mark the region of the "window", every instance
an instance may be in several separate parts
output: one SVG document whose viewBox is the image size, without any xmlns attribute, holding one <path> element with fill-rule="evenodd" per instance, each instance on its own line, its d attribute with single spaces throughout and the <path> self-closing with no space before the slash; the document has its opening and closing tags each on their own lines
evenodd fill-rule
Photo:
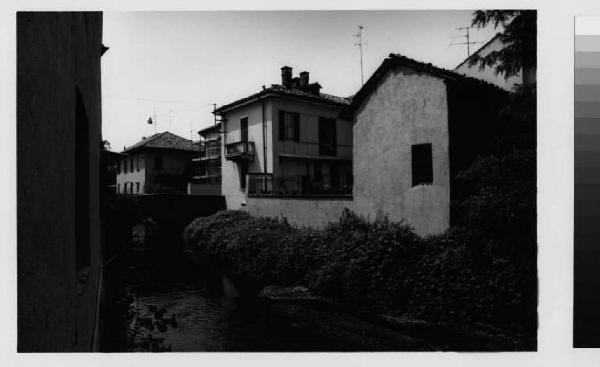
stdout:
<svg viewBox="0 0 600 367">
<path fill-rule="evenodd" d="M 122 162 L 123 166 L 123 173 L 127 173 L 127 160 L 123 160 Z"/>
<path fill-rule="evenodd" d="M 289 140 L 300 141 L 299 137 L 300 133 L 299 129 L 300 127 L 299 118 L 299 114 L 285 111 L 280 111 L 279 116 L 279 140 Z"/>
<path fill-rule="evenodd" d="M 162 156 L 161 156 L 158 155 L 154 157 L 154 163 L 155 169 L 163 169 L 163 161 Z"/>
<path fill-rule="evenodd" d="M 130 188 L 130 194 L 133 194 L 133 183 L 131 182 L 129 186 Z"/>
<path fill-rule="evenodd" d="M 138 182 L 136 182 L 136 194 L 139 194 L 140 192 L 140 183 Z"/>
<path fill-rule="evenodd" d="M 336 155 L 336 147 L 337 143 L 336 134 L 336 120 L 327 118 L 319 118 L 319 155 L 334 156 Z"/>
<path fill-rule="evenodd" d="M 240 120 L 240 130 L 241 128 L 240 139 L 241 141 L 246 142 L 248 141 L 248 119 L 249 118 L 245 117 L 241 119 Z"/>
<path fill-rule="evenodd" d="M 425 184 L 433 184 L 432 151 L 432 145 L 428 143 L 429 144 L 420 144 L 412 146 L 412 184 L 414 186 Z"/>
<path fill-rule="evenodd" d="M 130 161 L 130 171 L 133 172 L 134 172 L 134 162 L 132 158 Z"/>
<path fill-rule="evenodd" d="M 136 163 L 137 170 L 139 173 L 140 169 L 140 158 L 138 155 Z"/>
</svg>

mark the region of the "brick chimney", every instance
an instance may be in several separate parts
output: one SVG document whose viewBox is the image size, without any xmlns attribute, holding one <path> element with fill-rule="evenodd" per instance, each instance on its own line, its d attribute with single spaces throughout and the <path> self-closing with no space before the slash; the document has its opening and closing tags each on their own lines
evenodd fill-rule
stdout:
<svg viewBox="0 0 600 367">
<path fill-rule="evenodd" d="M 309 72 L 305 71 L 299 73 L 300 79 L 300 87 L 304 87 L 308 86 L 309 82 Z"/>
<path fill-rule="evenodd" d="M 287 88 L 291 88 L 292 78 L 292 68 L 288 66 L 283 66 L 281 69 L 281 76 L 282 80 L 281 84 L 285 87 Z"/>
</svg>

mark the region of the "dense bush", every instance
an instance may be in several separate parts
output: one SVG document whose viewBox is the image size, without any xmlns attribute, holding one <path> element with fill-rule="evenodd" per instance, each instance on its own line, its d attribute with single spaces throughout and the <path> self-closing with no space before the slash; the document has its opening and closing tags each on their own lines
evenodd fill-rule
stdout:
<svg viewBox="0 0 600 367">
<path fill-rule="evenodd" d="M 249 281 L 259 287 L 271 284 L 288 286 L 305 285 L 320 295 L 332 297 L 355 310 L 368 310 L 409 316 L 433 322 L 462 327 L 468 324 L 485 323 L 509 330 L 535 332 L 535 271 L 533 275 L 533 283 L 525 281 L 527 268 L 520 267 L 511 258 L 490 256 L 489 252 L 473 251 L 478 241 L 484 241 L 478 232 L 454 229 L 443 235 L 425 239 L 418 238 L 405 224 L 393 222 L 382 216 L 371 222 L 345 209 L 339 221 L 330 224 L 324 229 L 295 228 L 277 219 L 253 217 L 242 211 L 224 211 L 210 217 L 198 218 L 188 226 L 184 235 L 189 251 L 200 257 L 207 258 L 222 271 L 232 277 Z"/>
</svg>

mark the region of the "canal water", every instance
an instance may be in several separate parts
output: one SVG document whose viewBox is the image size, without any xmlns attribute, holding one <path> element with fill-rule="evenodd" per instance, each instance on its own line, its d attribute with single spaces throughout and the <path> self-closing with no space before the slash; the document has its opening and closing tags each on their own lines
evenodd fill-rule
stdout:
<svg viewBox="0 0 600 367">
<path fill-rule="evenodd" d="M 150 333 L 155 340 L 160 340 L 161 351 L 185 352 L 202 351 L 324 351 L 347 350 L 348 346 L 334 340 L 329 339 L 299 326 L 292 321 L 270 312 L 268 305 L 256 299 L 249 299 L 216 295 L 203 286 L 180 283 L 176 284 L 164 285 L 152 292 L 137 296 L 131 305 L 131 309 L 138 317 L 133 319 L 129 326 L 130 330 L 137 330 L 138 337 L 130 351 L 146 351 L 150 348 L 142 343 Z M 169 325 L 161 331 L 140 321 L 152 316 L 151 309 L 164 310 L 163 319 L 175 319 L 176 326 Z"/>
<path fill-rule="evenodd" d="M 147 224 L 133 227 L 133 243 L 104 268 L 104 296 L 102 302 L 102 351 L 107 352 L 153 352 L 268 351 L 347 351 L 370 350 L 415 350 L 412 340 L 387 329 L 372 325 L 355 317 L 327 310 L 290 304 L 272 303 L 255 296 L 241 295 L 226 291 L 231 287 L 197 264 L 190 264 L 183 255 L 181 237 L 182 227 L 161 225 L 149 232 Z"/>
</svg>

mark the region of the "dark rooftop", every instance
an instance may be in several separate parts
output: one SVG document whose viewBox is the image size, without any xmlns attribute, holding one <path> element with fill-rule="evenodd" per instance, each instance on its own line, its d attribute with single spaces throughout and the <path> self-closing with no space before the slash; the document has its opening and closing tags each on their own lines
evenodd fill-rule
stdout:
<svg viewBox="0 0 600 367">
<path fill-rule="evenodd" d="M 244 98 L 239 99 L 231 103 L 222 106 L 216 109 L 214 113 L 222 113 L 238 106 L 257 101 L 264 98 L 275 97 L 288 97 L 295 98 L 332 105 L 344 107 L 349 105 L 351 101 L 349 98 L 340 97 L 320 92 L 321 86 L 319 83 L 310 83 L 309 78 L 309 73 L 305 71 L 301 72 L 299 77 L 292 78 L 292 68 L 288 66 L 281 67 L 282 73 L 282 79 L 281 84 L 273 84 L 268 88 L 264 86 L 261 91 Z"/>
<path fill-rule="evenodd" d="M 315 94 L 310 93 L 297 89 L 291 88 L 287 88 L 281 85 L 274 84 L 270 87 L 266 88 L 259 92 L 233 102 L 222 106 L 215 110 L 215 113 L 221 113 L 240 105 L 264 98 L 271 97 L 293 97 L 327 104 L 343 106 L 348 106 L 351 102 L 349 98 L 335 96 L 323 93 Z"/>
<path fill-rule="evenodd" d="M 198 131 L 198 134 L 204 137 L 206 137 L 205 135 L 209 134 L 207 133 L 217 132 L 219 131 L 221 127 L 221 123 L 219 121 L 219 123 L 209 126 Z"/>
<path fill-rule="evenodd" d="M 351 103 L 351 109 L 357 107 L 365 97 L 369 95 L 376 87 L 379 81 L 391 68 L 399 66 L 405 66 L 421 73 L 425 73 L 447 80 L 459 81 L 481 86 L 483 88 L 492 88 L 505 93 L 505 91 L 495 85 L 479 79 L 466 76 L 457 72 L 441 68 L 428 63 L 415 60 L 399 54 L 392 53 L 382 63 L 378 68 L 371 76 L 359 91 L 353 97 Z"/>
<path fill-rule="evenodd" d="M 122 153 L 126 153 L 143 148 L 158 149 L 168 149 L 186 151 L 198 151 L 198 147 L 194 145 L 192 141 L 179 136 L 167 131 L 155 134 L 149 137 L 145 138 L 131 146 L 125 148 Z"/>
</svg>

